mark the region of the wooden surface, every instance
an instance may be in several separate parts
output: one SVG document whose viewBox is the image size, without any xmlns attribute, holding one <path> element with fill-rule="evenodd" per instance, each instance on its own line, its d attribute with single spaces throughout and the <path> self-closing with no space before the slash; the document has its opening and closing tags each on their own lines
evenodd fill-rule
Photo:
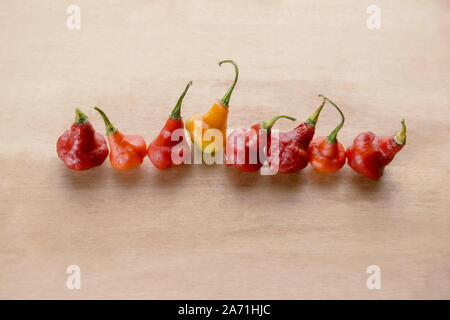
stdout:
<svg viewBox="0 0 450 320">
<path fill-rule="evenodd" d="M 449 140 L 450 62 L 450 6 L 448 1 L 301 1 L 117 1 L 8 1 L 0 3 L 0 176 L 0 298 L 194 298 L 264 298 L 268 299 L 325 298 L 450 298 Z M 194 165 L 158 172 L 147 159 L 139 169 L 119 173 L 106 162 L 101 167 L 84 172 L 69 171 L 57 157 L 54 146 L 59 135 L 71 125 L 75 106 L 84 109 L 97 131 L 104 132 L 103 122 L 91 107 L 101 105 L 115 125 L 126 133 L 142 134 L 148 142 L 155 137 L 188 80 L 195 82 L 185 99 L 182 111 L 184 117 L 203 112 L 226 91 L 234 74 L 231 66 L 217 67 L 217 61 L 229 58 L 236 60 L 242 73 L 230 103 L 229 126 L 237 128 L 284 113 L 305 121 L 320 102 L 317 93 L 326 94 L 342 107 L 348 119 L 338 138 L 347 147 L 359 132 L 370 130 L 381 135 L 391 135 L 400 129 L 400 119 L 406 118 L 409 142 L 387 169 L 382 180 L 376 183 L 354 173 L 347 165 L 338 174 L 320 174 L 309 167 L 297 174 L 269 176 L 242 173 L 222 166 Z M 316 134 L 326 135 L 338 124 L 338 114 L 327 106 L 319 121 Z M 74 2 L 81 7 L 81 30 L 66 29 L 67 7 Z M 81 290 L 66 289 L 66 268 L 70 265 L 81 266 Z M 381 270 L 381 290 L 366 289 L 366 267 L 377 264 Z M 368 30 L 366 8 L 373 3 L 381 7 L 381 30 Z M 293 127 L 286 119 L 276 126 L 282 130 Z"/>
</svg>

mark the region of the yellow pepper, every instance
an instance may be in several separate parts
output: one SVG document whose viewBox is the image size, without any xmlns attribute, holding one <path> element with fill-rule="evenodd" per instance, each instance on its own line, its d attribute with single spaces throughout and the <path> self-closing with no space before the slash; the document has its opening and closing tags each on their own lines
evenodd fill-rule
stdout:
<svg viewBox="0 0 450 320">
<path fill-rule="evenodd" d="M 234 81 L 229 89 L 222 99 L 213 104 L 213 106 L 203 115 L 195 115 L 188 118 L 185 123 L 185 126 L 190 135 L 191 139 L 199 149 L 206 153 L 213 153 L 218 151 L 226 145 L 226 138 L 227 122 L 229 101 L 234 88 L 237 82 L 239 73 L 238 68 L 235 62 L 230 60 L 219 61 L 219 67 L 224 63 L 232 63 L 235 69 L 235 77 Z M 204 134 L 209 129 L 215 129 L 220 131 L 222 135 L 223 144 L 220 148 L 215 144 L 213 144 L 208 134 Z M 209 133 L 214 135 L 214 131 Z M 200 129 L 200 124 L 201 126 L 201 132 Z"/>
</svg>

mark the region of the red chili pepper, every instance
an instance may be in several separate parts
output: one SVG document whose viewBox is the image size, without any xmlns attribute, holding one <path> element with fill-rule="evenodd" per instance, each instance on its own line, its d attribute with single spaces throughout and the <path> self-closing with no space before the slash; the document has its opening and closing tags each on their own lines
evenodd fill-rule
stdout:
<svg viewBox="0 0 450 320">
<path fill-rule="evenodd" d="M 190 151 L 185 139 L 184 130 L 184 124 L 180 112 L 182 101 L 193 82 L 189 82 L 172 111 L 172 112 L 158 136 L 149 144 L 147 155 L 156 168 L 163 170 L 167 168 L 182 165 L 184 157 Z M 177 129 L 181 131 L 181 135 L 177 141 L 172 141 L 172 134 Z M 176 158 L 171 156 L 174 153 L 178 155 Z"/>
<path fill-rule="evenodd" d="M 287 132 L 281 132 L 277 135 L 272 135 L 272 142 L 268 154 L 268 164 L 272 171 L 284 173 L 294 173 L 306 167 L 308 163 L 308 159 L 307 148 L 315 133 L 315 125 L 318 119 L 320 113 L 326 101 L 325 97 L 322 103 L 310 118 L 292 130 Z"/>
<path fill-rule="evenodd" d="M 75 170 L 86 170 L 101 165 L 108 155 L 109 151 L 104 136 L 96 132 L 85 114 L 80 110 L 76 108 L 76 114 L 75 121 L 71 126 L 70 130 L 65 131 L 59 138 L 57 142 L 57 153 L 59 157 L 65 164 L 69 168 Z"/>
<path fill-rule="evenodd" d="M 342 112 L 337 105 L 333 103 L 330 99 L 320 95 L 332 104 L 339 112 L 342 118 L 340 123 L 327 137 L 323 136 L 315 137 L 311 142 L 308 148 L 309 161 L 314 168 L 320 171 L 329 173 L 337 171 L 344 166 L 346 159 L 346 154 L 344 146 L 339 142 L 337 140 L 337 134 L 344 124 L 345 118 Z"/>
<path fill-rule="evenodd" d="M 283 118 L 289 119 L 295 122 L 295 118 L 283 115 L 279 115 L 269 120 L 255 124 L 249 129 L 244 128 L 235 130 L 228 136 L 226 148 L 226 166 L 234 165 L 235 168 L 241 171 L 252 172 L 259 170 L 264 163 L 266 157 L 263 152 L 264 147 L 270 148 L 271 132 L 272 127 L 278 119 Z"/>
<path fill-rule="evenodd" d="M 392 137 L 387 137 L 385 136 L 379 137 L 370 131 L 361 133 L 355 138 L 352 145 L 347 148 L 347 153 L 348 163 L 353 170 L 371 179 L 376 180 L 380 179 L 384 171 L 384 167 L 390 163 L 398 152 L 402 149 L 406 142 L 406 128 L 405 121 L 401 120 L 402 127 L 401 131 Z"/>
<path fill-rule="evenodd" d="M 134 135 L 125 135 L 115 128 L 101 109 L 95 107 L 102 117 L 105 123 L 106 133 L 111 151 L 109 157 L 111 165 L 115 168 L 121 170 L 136 168 L 143 162 L 143 159 L 146 155 L 147 151 L 146 144 L 142 136 Z"/>
</svg>

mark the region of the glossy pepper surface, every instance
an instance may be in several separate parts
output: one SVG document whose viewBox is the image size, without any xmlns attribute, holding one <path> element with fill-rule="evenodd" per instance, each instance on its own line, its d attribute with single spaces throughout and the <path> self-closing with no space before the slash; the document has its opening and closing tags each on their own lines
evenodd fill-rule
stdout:
<svg viewBox="0 0 450 320">
<path fill-rule="evenodd" d="M 114 127 L 102 110 L 96 107 L 95 109 L 100 113 L 105 123 L 106 133 L 110 148 L 110 153 L 109 157 L 111 165 L 115 168 L 121 170 L 136 168 L 143 162 L 143 158 L 146 156 L 147 152 L 146 144 L 142 136 L 134 135 L 126 135 L 124 134 Z"/>
<path fill-rule="evenodd" d="M 86 170 L 101 165 L 108 155 L 109 151 L 104 136 L 96 132 L 85 114 L 80 110 L 76 108 L 76 113 L 75 120 L 70 129 L 64 132 L 57 141 L 57 153 L 59 157 L 65 164 L 69 168 L 75 170 Z"/>
<path fill-rule="evenodd" d="M 355 138 L 352 145 L 347 148 L 347 153 L 348 163 L 353 170 L 373 180 L 379 180 L 383 174 L 384 170 L 384 167 L 390 163 L 398 152 L 403 148 L 406 142 L 406 128 L 405 121 L 401 120 L 402 128 L 400 132 L 393 136 L 381 136 L 379 137 L 370 131 L 361 133 Z"/>
<path fill-rule="evenodd" d="M 318 120 L 319 115 L 326 101 L 324 98 L 323 102 L 310 118 L 292 130 L 285 132 L 279 132 L 278 135 L 272 135 L 272 139 L 268 154 L 268 161 L 270 169 L 274 172 L 287 173 L 294 173 L 306 167 L 308 163 L 308 156 L 307 149 L 315 133 L 315 126 Z"/>
<path fill-rule="evenodd" d="M 251 129 L 238 129 L 233 131 L 227 138 L 226 157 L 226 166 L 234 165 L 235 168 L 241 171 L 251 172 L 258 171 L 264 163 L 266 159 L 264 151 L 265 147 L 269 148 L 271 139 L 271 128 L 279 118 L 286 118 L 295 121 L 295 118 L 283 115 L 279 115 L 267 121 L 257 123 L 252 126 Z"/>
<path fill-rule="evenodd" d="M 190 156 L 190 150 L 185 140 L 184 131 L 184 124 L 181 115 L 181 106 L 183 99 L 192 83 L 193 82 L 189 82 L 172 111 L 170 116 L 156 139 L 155 139 L 150 143 L 147 154 L 149 158 L 156 168 L 163 170 L 171 167 L 183 165 L 183 160 L 188 152 Z M 180 131 L 176 138 L 178 139 L 172 139 L 172 136 L 176 129 Z M 172 154 L 177 153 L 176 157 Z"/>
<path fill-rule="evenodd" d="M 344 147 L 337 139 L 337 135 L 344 124 L 345 118 L 339 107 L 326 97 L 323 97 L 337 109 L 341 116 L 341 122 L 327 137 L 323 136 L 319 136 L 314 138 L 309 145 L 308 150 L 309 161 L 312 166 L 319 171 L 331 173 L 337 171 L 343 167 L 346 161 L 346 152 Z"/>
<path fill-rule="evenodd" d="M 235 62 L 230 60 L 219 61 L 219 66 L 225 63 L 231 63 L 235 69 L 235 77 L 231 86 L 222 99 L 213 104 L 209 111 L 203 115 L 196 115 L 189 117 L 186 121 L 186 128 L 190 135 L 191 139 L 199 149 L 207 153 L 214 153 L 217 146 L 210 147 L 211 141 L 204 139 L 205 132 L 209 129 L 217 129 L 222 133 L 223 143 L 224 147 L 226 144 L 226 137 L 227 121 L 229 109 L 229 103 L 231 95 L 237 83 L 239 72 L 238 68 Z M 198 123 L 201 130 L 195 130 L 196 123 Z"/>
</svg>

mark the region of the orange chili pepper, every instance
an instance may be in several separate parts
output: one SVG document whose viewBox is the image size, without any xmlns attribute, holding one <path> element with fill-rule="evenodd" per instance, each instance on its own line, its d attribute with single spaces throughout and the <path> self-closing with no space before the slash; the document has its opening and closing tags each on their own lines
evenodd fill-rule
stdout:
<svg viewBox="0 0 450 320">
<path fill-rule="evenodd" d="M 211 144 L 211 140 L 204 140 L 204 134 L 209 129 L 218 129 L 222 133 L 223 147 L 226 147 L 226 135 L 228 111 L 230 98 L 238 79 L 239 71 L 235 61 L 230 60 L 219 61 L 219 66 L 225 63 L 232 63 L 235 69 L 235 78 L 230 88 L 221 100 L 213 104 L 213 105 L 207 113 L 203 115 L 196 115 L 189 117 L 186 121 L 185 126 L 190 135 L 191 139 L 197 146 L 200 149 L 204 152 L 213 153 L 218 150 L 214 147 L 206 148 Z M 194 128 L 196 122 L 201 122 L 201 133 Z"/>
<path fill-rule="evenodd" d="M 337 171 L 343 167 L 346 161 L 346 154 L 344 146 L 339 142 L 337 140 L 337 134 L 344 125 L 345 117 L 339 107 L 330 100 L 322 95 L 318 95 L 331 103 L 339 112 L 342 119 L 340 123 L 327 137 L 323 136 L 315 137 L 311 142 L 308 148 L 309 161 L 314 168 L 320 171 L 329 173 Z"/>
<path fill-rule="evenodd" d="M 125 135 L 115 128 L 102 110 L 95 106 L 95 110 L 99 112 L 105 123 L 106 133 L 110 148 L 110 152 L 109 157 L 111 165 L 115 168 L 121 170 L 136 168 L 143 162 L 143 158 L 146 156 L 147 152 L 146 144 L 142 136 L 134 135 Z"/>
</svg>

